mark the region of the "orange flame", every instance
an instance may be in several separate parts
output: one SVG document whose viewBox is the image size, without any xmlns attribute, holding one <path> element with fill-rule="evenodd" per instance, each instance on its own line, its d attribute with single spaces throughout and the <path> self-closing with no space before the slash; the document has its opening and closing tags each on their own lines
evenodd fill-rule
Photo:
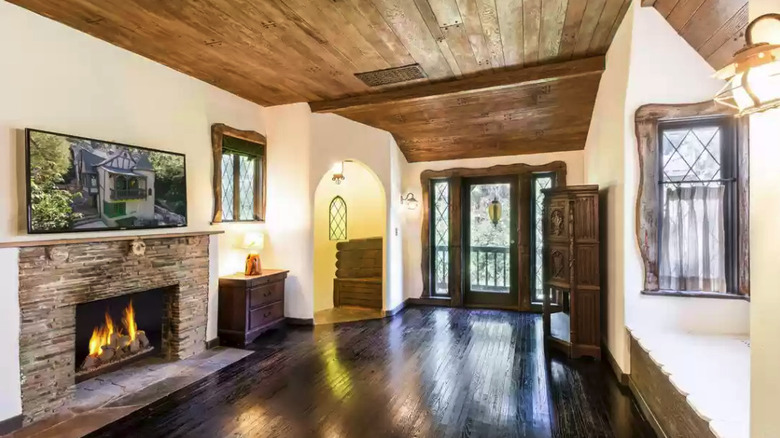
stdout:
<svg viewBox="0 0 780 438">
<path fill-rule="evenodd" d="M 128 306 L 124 311 L 122 321 L 126 329 L 131 340 L 132 341 L 136 339 L 137 325 L 135 319 L 135 315 L 133 305 L 131 300 Z"/>
<path fill-rule="evenodd" d="M 123 334 L 121 330 L 115 330 L 114 323 L 108 312 L 104 314 L 105 324 L 94 328 L 89 343 L 89 355 L 96 357 L 103 353 L 103 347 L 109 345 L 111 340 L 111 335 L 116 332 L 119 335 Z M 126 329 L 131 340 L 136 340 L 137 326 L 135 319 L 135 313 L 131 301 L 125 309 L 123 313 L 122 322 Z"/>
</svg>

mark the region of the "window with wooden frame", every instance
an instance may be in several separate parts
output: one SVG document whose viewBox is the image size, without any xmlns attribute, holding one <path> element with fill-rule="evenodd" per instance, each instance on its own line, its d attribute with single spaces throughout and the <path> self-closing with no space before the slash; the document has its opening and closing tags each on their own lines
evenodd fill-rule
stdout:
<svg viewBox="0 0 780 438">
<path fill-rule="evenodd" d="M 651 105 L 640 108 L 637 113 L 637 130 L 641 169 L 640 191 L 637 199 L 638 223 L 637 232 L 645 265 L 645 293 L 671 295 L 715 297 L 737 297 L 749 295 L 748 184 L 747 125 L 744 120 L 734 118 L 731 109 L 707 102 L 701 104 L 679 105 Z"/>
<path fill-rule="evenodd" d="M 264 221 L 265 216 L 266 168 L 266 141 L 264 136 L 253 131 L 241 131 L 222 124 L 214 124 L 212 128 L 212 143 L 214 159 L 214 183 L 215 213 L 212 223 Z"/>
</svg>

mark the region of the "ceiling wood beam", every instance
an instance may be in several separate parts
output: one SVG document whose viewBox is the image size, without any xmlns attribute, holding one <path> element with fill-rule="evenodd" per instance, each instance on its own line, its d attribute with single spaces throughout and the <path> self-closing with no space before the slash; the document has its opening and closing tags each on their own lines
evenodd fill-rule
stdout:
<svg viewBox="0 0 780 438">
<path fill-rule="evenodd" d="M 588 58 L 552 64 L 548 64 L 520 69 L 505 70 L 491 75 L 477 76 L 455 81 L 440 82 L 384 92 L 327 101 L 310 102 L 310 106 L 313 112 L 338 112 L 345 109 L 354 110 L 361 107 L 383 104 L 425 100 L 432 99 L 445 95 L 452 96 L 522 86 L 541 84 L 548 82 L 602 73 L 605 68 L 605 56 L 595 56 Z"/>
</svg>

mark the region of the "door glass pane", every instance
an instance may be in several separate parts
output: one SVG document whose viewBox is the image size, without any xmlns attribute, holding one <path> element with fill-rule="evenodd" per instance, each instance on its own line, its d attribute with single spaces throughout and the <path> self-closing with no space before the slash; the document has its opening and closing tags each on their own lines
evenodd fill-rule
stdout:
<svg viewBox="0 0 780 438">
<path fill-rule="evenodd" d="M 446 181 L 437 181 L 433 183 L 433 218 L 432 218 L 434 237 L 433 235 L 434 245 L 433 254 L 434 278 L 433 295 L 449 295 L 448 283 L 449 269 L 449 230 L 450 226 L 449 215 L 450 210 L 449 189 L 449 183 Z"/>
<path fill-rule="evenodd" d="M 533 255 L 534 259 L 532 276 L 533 286 L 533 302 L 542 302 L 543 298 L 543 234 L 543 207 L 544 195 L 541 189 L 551 188 L 553 183 L 553 179 L 551 175 L 535 175 L 533 181 L 533 197 L 534 201 L 533 210 L 533 234 L 534 250 Z"/>
<path fill-rule="evenodd" d="M 510 274 L 511 265 L 510 256 L 511 222 L 511 185 L 506 182 L 496 184 L 475 184 L 470 187 L 470 252 L 470 291 L 510 294 L 511 279 Z M 494 213 L 491 220 L 491 209 Z"/>
</svg>

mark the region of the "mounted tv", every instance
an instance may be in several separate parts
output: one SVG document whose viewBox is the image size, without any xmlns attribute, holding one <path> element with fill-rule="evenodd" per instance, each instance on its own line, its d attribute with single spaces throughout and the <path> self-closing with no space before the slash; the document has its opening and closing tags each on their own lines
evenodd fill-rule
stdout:
<svg viewBox="0 0 780 438">
<path fill-rule="evenodd" d="M 49 132 L 26 129 L 27 220 L 28 234 L 179 227 L 187 226 L 186 181 L 185 155 L 110 142 Z"/>
</svg>

